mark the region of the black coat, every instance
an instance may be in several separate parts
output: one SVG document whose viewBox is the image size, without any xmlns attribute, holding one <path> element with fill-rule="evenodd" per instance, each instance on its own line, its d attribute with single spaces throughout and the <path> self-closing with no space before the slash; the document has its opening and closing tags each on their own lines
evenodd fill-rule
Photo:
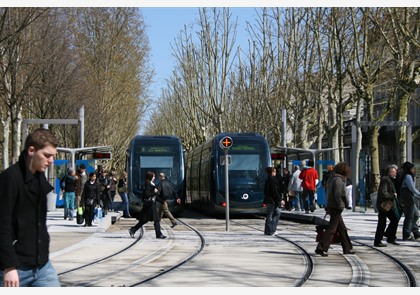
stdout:
<svg viewBox="0 0 420 295">
<path fill-rule="evenodd" d="M 141 211 L 140 211 L 137 219 L 144 222 L 149 221 L 160 221 L 160 216 L 156 201 L 152 202 L 148 201 L 149 200 L 154 197 L 157 201 L 158 196 L 159 195 L 153 191 L 156 187 L 154 184 L 150 183 L 146 183 L 145 186 L 143 194 L 143 205 Z"/>
<path fill-rule="evenodd" d="M 276 177 L 274 176 L 268 176 L 267 180 L 265 181 L 264 190 L 264 204 L 273 203 L 277 206 L 280 204 L 281 200 L 281 196 L 278 190 L 278 182 Z"/>
<path fill-rule="evenodd" d="M 379 210 L 384 211 L 381 207 L 380 204 L 386 200 L 390 200 L 394 202 L 396 191 L 393 178 L 392 180 L 389 175 L 385 175 L 387 176 L 382 177 L 379 186 L 377 196 L 377 201 L 376 205 Z"/>
<path fill-rule="evenodd" d="M 83 189 L 82 198 L 82 204 L 86 206 L 88 205 L 95 206 L 97 205 L 95 204 L 99 204 L 100 196 L 100 188 L 97 182 L 94 182 L 93 185 L 89 179 L 85 184 Z"/>
<path fill-rule="evenodd" d="M 48 262 L 49 256 L 49 247 L 50 237 L 48 233 L 46 222 L 47 218 L 47 195 L 53 188 L 47 180 L 44 173 L 37 172 L 33 175 L 26 166 L 26 154 L 22 153 L 19 158 L 19 161 L 5 170 L 0 175 L 0 269 L 22 266 L 41 266 Z"/>
<path fill-rule="evenodd" d="M 164 201 L 166 201 L 172 198 L 177 198 L 177 195 L 174 186 L 170 181 L 165 178 L 166 179 L 163 179 L 159 182 L 158 187 L 160 198 Z"/>
</svg>

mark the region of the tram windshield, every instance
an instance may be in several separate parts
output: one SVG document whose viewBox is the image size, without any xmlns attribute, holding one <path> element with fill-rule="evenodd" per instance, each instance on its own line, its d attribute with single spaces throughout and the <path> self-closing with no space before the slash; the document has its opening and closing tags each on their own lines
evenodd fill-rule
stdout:
<svg viewBox="0 0 420 295">
<path fill-rule="evenodd" d="M 231 157 L 231 162 L 228 168 L 229 178 L 229 188 L 235 190 L 259 189 L 263 186 L 264 180 L 264 171 L 267 161 L 267 157 L 268 157 L 266 149 L 262 145 L 255 143 L 250 144 L 237 144 L 235 149 L 234 147 L 228 152 Z M 225 166 L 219 166 L 219 171 L 221 172 L 220 185 L 225 186 Z"/>
<path fill-rule="evenodd" d="M 182 181 L 181 169 L 180 165 L 182 165 L 180 147 L 176 144 L 166 143 L 162 146 L 151 143 L 143 142 L 139 147 L 135 149 L 133 157 L 133 165 L 132 169 L 133 177 L 132 179 L 133 183 L 132 187 L 134 191 L 140 192 L 144 184 L 145 176 L 148 171 L 154 172 L 156 176 L 155 183 L 157 185 L 159 181 L 157 175 L 160 173 L 165 173 L 167 179 L 173 183 L 177 188 Z"/>
</svg>

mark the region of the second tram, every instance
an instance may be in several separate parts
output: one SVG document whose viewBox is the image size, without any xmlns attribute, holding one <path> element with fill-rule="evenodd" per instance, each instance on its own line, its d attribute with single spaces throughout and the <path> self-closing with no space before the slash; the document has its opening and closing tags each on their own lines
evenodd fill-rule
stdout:
<svg viewBox="0 0 420 295">
<path fill-rule="evenodd" d="M 222 139 L 227 136 L 231 138 L 233 142 L 227 153 L 231 159 L 228 169 L 229 199 L 229 212 L 232 214 L 265 214 L 266 209 L 263 203 L 264 195 L 264 183 L 267 176 L 265 171 L 266 167 L 271 166 L 270 148 L 266 139 L 258 133 L 221 133 L 186 154 L 186 205 L 191 208 L 205 211 L 208 213 L 218 215 L 225 214 L 226 210 L 225 167 L 221 163 L 225 157 L 225 152 L 219 144 Z"/>
<path fill-rule="evenodd" d="M 165 173 L 167 179 L 172 182 L 175 187 L 178 197 L 184 200 L 185 191 L 184 168 L 184 153 L 183 146 L 180 139 L 175 136 L 154 136 L 138 135 L 131 140 L 127 153 L 126 162 L 126 168 L 128 176 L 128 181 L 130 209 L 130 214 L 136 217 L 142 206 L 142 197 L 146 173 L 150 171 L 156 174 L 155 184 L 158 185 L 158 174 L 162 172 Z M 176 202 L 175 198 L 168 201 L 168 206 L 173 214 L 179 214 L 182 209 Z"/>
</svg>

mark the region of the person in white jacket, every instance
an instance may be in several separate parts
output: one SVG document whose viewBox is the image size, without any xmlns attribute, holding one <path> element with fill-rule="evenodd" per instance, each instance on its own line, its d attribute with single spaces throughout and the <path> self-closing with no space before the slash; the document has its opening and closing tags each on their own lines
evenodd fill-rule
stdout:
<svg viewBox="0 0 420 295">
<path fill-rule="evenodd" d="M 290 179 L 288 187 L 289 196 L 294 196 L 295 211 L 304 211 L 303 202 L 302 197 L 301 199 L 302 189 L 301 185 L 302 181 L 299 177 L 299 176 L 301 172 L 300 167 L 299 165 L 295 165 L 293 168 L 293 172 Z"/>
</svg>

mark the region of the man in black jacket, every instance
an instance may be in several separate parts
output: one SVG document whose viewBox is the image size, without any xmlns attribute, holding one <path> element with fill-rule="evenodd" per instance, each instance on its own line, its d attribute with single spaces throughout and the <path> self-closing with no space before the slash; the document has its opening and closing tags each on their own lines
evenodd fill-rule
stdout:
<svg viewBox="0 0 420 295">
<path fill-rule="evenodd" d="M 382 239 L 385 231 L 387 220 L 388 218 L 390 221 L 387 231 L 387 243 L 396 245 L 400 245 L 396 241 L 396 234 L 399 220 L 399 216 L 396 206 L 397 191 L 394 182 L 397 174 L 397 170 L 391 165 L 386 168 L 386 175 L 382 177 L 379 185 L 377 201 L 378 215 L 378 219 L 377 228 L 375 234 L 374 247 L 384 247 L 387 245 L 382 243 Z M 392 203 L 392 207 L 388 209 L 382 207 L 380 203 L 384 203 L 387 201 Z"/>
<path fill-rule="evenodd" d="M 19 157 L 19 161 L 0 174 L 0 232 L 0 286 L 11 287 L 44 287 L 49 286 L 56 287 L 60 286 L 57 274 L 49 260 L 49 243 L 50 239 L 46 224 L 47 214 L 47 194 L 54 189 L 46 179 L 45 172 L 52 163 L 57 152 L 58 140 L 48 129 L 39 128 L 28 135 L 23 151 Z"/>
<path fill-rule="evenodd" d="M 284 203 L 278 190 L 278 181 L 276 177 L 276 172 L 277 174 L 276 168 L 272 167 L 267 167 L 266 170 L 267 174 L 267 178 L 265 182 L 264 189 L 264 204 L 266 204 L 267 208 L 265 224 L 264 234 L 269 236 L 275 235 L 277 226 L 280 218 L 280 210 L 279 206 L 284 205 Z"/>
<path fill-rule="evenodd" d="M 177 223 L 175 219 L 169 209 L 169 207 L 167 201 L 174 197 L 177 199 L 177 203 L 180 204 L 180 200 L 177 196 L 174 186 L 170 181 L 166 179 L 165 175 L 163 172 L 159 173 L 159 181 L 158 188 L 159 194 L 163 202 L 160 211 L 161 217 L 165 214 L 170 220 L 172 224 L 171 227 L 176 227 Z"/>
</svg>

